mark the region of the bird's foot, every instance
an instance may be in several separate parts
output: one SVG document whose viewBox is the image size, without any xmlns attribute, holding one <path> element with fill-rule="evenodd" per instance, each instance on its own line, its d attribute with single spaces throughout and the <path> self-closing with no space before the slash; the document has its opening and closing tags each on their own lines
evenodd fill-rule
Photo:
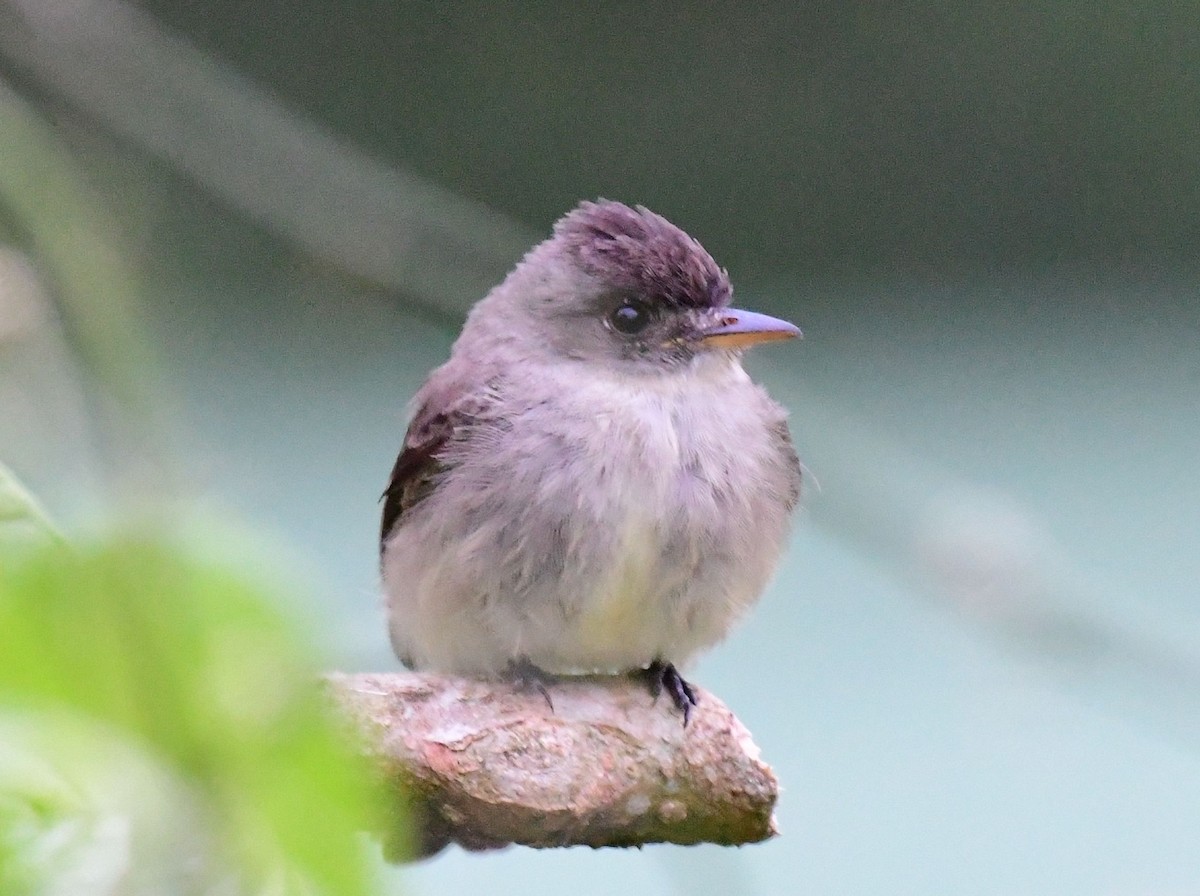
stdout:
<svg viewBox="0 0 1200 896">
<path fill-rule="evenodd" d="M 672 700 L 675 706 L 683 715 L 683 724 L 686 728 L 689 721 L 692 707 L 697 706 L 699 702 L 695 689 L 682 677 L 672 663 L 656 660 L 640 673 L 647 679 L 651 693 L 656 699 L 664 689 Z"/>
<path fill-rule="evenodd" d="M 517 690 L 523 692 L 537 691 L 544 698 L 550 710 L 554 712 L 554 706 L 548 687 L 556 682 L 556 678 L 531 662 L 526 656 L 516 659 L 510 660 L 504 672 L 504 678 L 512 683 Z"/>
</svg>

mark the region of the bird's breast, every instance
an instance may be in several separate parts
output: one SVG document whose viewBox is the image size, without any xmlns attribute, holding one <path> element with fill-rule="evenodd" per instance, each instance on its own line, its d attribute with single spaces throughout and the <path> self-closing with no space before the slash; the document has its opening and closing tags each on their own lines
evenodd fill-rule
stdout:
<svg viewBox="0 0 1200 896">
<path fill-rule="evenodd" d="M 680 388 L 605 390 L 584 405 L 591 413 L 572 421 L 584 449 L 573 454 L 574 474 L 567 479 L 577 491 L 574 499 L 583 512 L 573 521 L 576 548 L 567 568 L 582 573 L 571 589 L 570 623 L 560 645 L 566 655 L 588 658 L 588 664 L 601 668 L 648 662 L 685 639 L 696 615 L 728 611 L 722 599 L 711 599 L 712 607 L 695 607 L 695 595 L 717 593 L 692 586 L 708 558 L 715 556 L 731 527 L 747 527 L 728 495 L 753 487 L 755 471 L 739 468 L 739 440 L 726 430 L 732 421 L 728 409 L 721 409 L 721 393 L 683 384 Z M 742 443 L 759 438 L 755 432 L 741 432 Z"/>
<path fill-rule="evenodd" d="M 603 655 L 622 653 L 643 636 L 653 638 L 657 620 L 661 613 L 652 603 L 661 556 L 659 534 L 654 520 L 647 515 L 633 512 L 617 525 L 614 534 L 612 560 L 591 583 L 588 596 L 580 605 L 575 635 L 581 643 Z"/>
</svg>

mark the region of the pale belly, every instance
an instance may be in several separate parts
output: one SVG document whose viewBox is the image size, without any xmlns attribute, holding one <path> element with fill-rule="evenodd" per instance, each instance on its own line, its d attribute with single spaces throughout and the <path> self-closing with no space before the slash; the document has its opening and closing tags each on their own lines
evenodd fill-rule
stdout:
<svg viewBox="0 0 1200 896">
<path fill-rule="evenodd" d="M 619 542 L 614 561 L 606 573 L 576 586 L 586 591 L 561 629 L 549 642 L 530 646 L 531 661 L 551 671 L 601 670 L 631 668 L 645 665 L 659 657 L 678 636 L 678 629 L 683 623 L 665 602 L 662 593 L 663 572 L 662 539 L 650 518 L 632 519 Z"/>
</svg>

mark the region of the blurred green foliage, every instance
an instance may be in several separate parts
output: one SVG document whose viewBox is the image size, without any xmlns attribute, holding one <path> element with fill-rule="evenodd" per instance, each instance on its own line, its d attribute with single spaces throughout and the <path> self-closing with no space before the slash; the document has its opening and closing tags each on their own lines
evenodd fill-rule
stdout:
<svg viewBox="0 0 1200 896">
<path fill-rule="evenodd" d="M 36 500 L 7 468 L 0 464 L 0 556 L 38 545 L 59 540 L 59 535 Z"/>
<path fill-rule="evenodd" d="M 233 571 L 234 561 L 210 550 L 216 532 L 185 530 L 173 476 L 152 475 L 173 468 L 163 427 L 157 366 L 136 314 L 136 277 L 105 212 L 88 187 L 79 165 L 43 115 L 0 84 L 0 218 L 5 233 L 33 259 L 50 292 L 88 386 L 89 412 L 103 425 L 111 488 L 100 537 L 78 542 L 63 538 L 17 479 L 0 464 L 0 893 L 107 896 L 160 893 L 365 893 L 371 888 L 367 852 L 358 837 L 375 812 L 361 759 L 322 696 L 315 639 L 278 609 L 283 603 L 270 586 Z M 123 530 L 112 521 L 126 518 L 131 494 L 140 492 L 139 518 L 155 522 Z"/>
<path fill-rule="evenodd" d="M 90 379 L 123 413 L 117 423 L 154 449 L 161 435 L 156 428 L 161 411 L 158 366 L 138 314 L 136 279 L 116 222 L 96 197 L 77 161 L 42 113 L 15 93 L 0 79 L 0 159 L 0 221 L 7 223 L 19 242 L 28 248 L 53 293 L 60 319 Z"/>
<path fill-rule="evenodd" d="M 130 533 L 75 547 L 49 537 L 38 545 L 8 543 L 0 557 L 0 707 L 0 723 L 11 724 L 14 710 L 29 725 L 55 720 L 64 712 L 104 727 L 109 734 L 144 752 L 151 764 L 165 766 L 192 798 L 181 811 L 211 820 L 212 830 L 196 835 L 213 839 L 214 853 L 199 880 L 236 868 L 243 887 L 252 892 L 270 881 L 307 881 L 313 892 L 356 893 L 367 890 L 364 854 L 354 835 L 369 821 L 367 781 L 321 697 L 315 660 L 305 634 L 280 614 L 267 590 L 197 556 L 162 534 Z M 64 818 L 76 817 L 84 806 L 61 795 L 75 787 L 28 787 L 28 776 L 14 775 L 12 757 L 0 765 L 0 892 L 29 892 L 32 858 L 60 833 Z M 9 489 L 6 527 L 19 520 L 13 491 Z M 28 504 L 24 527 L 41 528 L 35 507 Z M 70 779 L 89 774 L 86 762 L 66 775 Z M 158 855 L 155 862 L 184 862 L 185 856 Z M 81 728 L 55 727 L 64 737 Z M 91 757 L 102 768 L 104 750 Z"/>
</svg>

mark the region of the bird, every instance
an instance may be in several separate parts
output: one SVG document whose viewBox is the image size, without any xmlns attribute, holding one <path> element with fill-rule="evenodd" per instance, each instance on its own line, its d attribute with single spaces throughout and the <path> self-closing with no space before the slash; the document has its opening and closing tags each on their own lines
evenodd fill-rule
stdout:
<svg viewBox="0 0 1200 896">
<path fill-rule="evenodd" d="M 801 468 L 783 409 L 743 370 L 742 353 L 751 345 L 801 336 L 796 325 L 767 315 L 731 308 L 731 279 L 696 239 L 649 209 L 602 199 L 580 202 L 469 313 L 447 361 L 431 373 L 412 401 L 408 429 L 381 500 L 380 566 L 390 639 L 397 656 L 409 669 L 534 683 L 552 705 L 545 683 L 573 673 L 643 675 L 656 699 L 665 689 L 686 724 L 699 697 L 678 669 L 722 639 L 764 591 L 781 556 L 801 487 Z"/>
</svg>

